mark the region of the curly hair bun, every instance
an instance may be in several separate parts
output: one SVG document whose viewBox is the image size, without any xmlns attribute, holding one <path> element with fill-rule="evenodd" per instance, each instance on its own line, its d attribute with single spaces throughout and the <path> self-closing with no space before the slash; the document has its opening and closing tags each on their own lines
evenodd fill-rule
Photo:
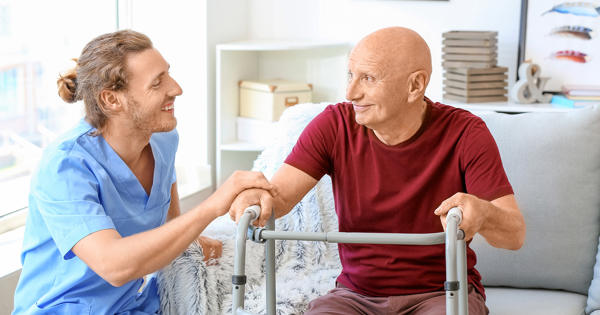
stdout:
<svg viewBox="0 0 600 315">
<path fill-rule="evenodd" d="M 77 77 L 76 68 L 73 68 L 64 74 L 60 75 L 57 81 L 58 91 L 59 96 L 67 103 L 73 103 L 77 101 L 77 97 L 76 93 L 77 87 Z"/>
</svg>

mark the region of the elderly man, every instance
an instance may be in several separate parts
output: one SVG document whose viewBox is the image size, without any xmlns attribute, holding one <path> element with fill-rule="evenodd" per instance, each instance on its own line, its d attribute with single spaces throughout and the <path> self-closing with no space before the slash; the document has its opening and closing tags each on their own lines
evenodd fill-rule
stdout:
<svg viewBox="0 0 600 315">
<path fill-rule="evenodd" d="M 331 176 L 340 232 L 359 232 L 433 233 L 443 231 L 446 213 L 454 206 L 463 209 L 463 221 L 460 226 L 469 241 L 478 232 L 493 246 L 510 249 L 521 248 L 525 234 L 525 224 L 504 171 L 496 144 L 483 121 L 469 112 L 431 101 L 424 96 L 431 72 L 431 58 L 428 46 L 418 34 L 406 28 L 394 27 L 379 30 L 362 39 L 350 54 L 348 69 L 347 102 L 329 106 L 306 127 L 292 151 L 270 182 L 278 188 L 278 195 L 272 198 L 267 191 L 251 189 L 239 194 L 229 213 L 237 221 L 246 205 L 262 204 L 258 225 L 264 225 L 274 210 L 276 218 L 285 215 L 326 173 Z M 335 288 L 326 295 L 311 302 L 307 314 L 443 314 L 445 310 L 445 294 L 443 290 L 445 271 L 443 246 L 416 246 L 339 244 L 339 254 L 343 268 Z M 475 253 L 468 247 L 469 314 L 486 314 L 485 297 L 480 275 L 474 267 L 476 260 Z"/>
</svg>

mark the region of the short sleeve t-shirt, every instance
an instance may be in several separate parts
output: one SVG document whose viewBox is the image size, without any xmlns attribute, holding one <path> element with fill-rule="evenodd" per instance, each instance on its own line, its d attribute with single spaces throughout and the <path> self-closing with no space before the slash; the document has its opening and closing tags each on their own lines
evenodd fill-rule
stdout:
<svg viewBox="0 0 600 315">
<path fill-rule="evenodd" d="M 175 181 L 174 161 L 178 143 L 177 131 L 153 134 L 150 143 L 155 162 L 153 185 L 149 196 L 125 163 L 102 137 L 90 135 L 95 129 L 82 119 L 78 126 L 47 147 L 31 182 L 28 219 L 26 224 L 23 248 L 21 259 L 23 266 L 16 292 L 14 314 L 111 314 L 120 313 L 153 314 L 159 311 L 159 301 L 157 288 L 154 279 L 139 293 L 143 280 L 138 278 L 120 287 L 114 287 L 100 277 L 72 252 L 72 247 L 83 238 L 90 234 L 103 229 L 114 229 L 123 237 L 156 228 L 165 222 L 170 202 L 172 185 Z"/>
<path fill-rule="evenodd" d="M 331 176 L 340 232 L 417 233 L 432 233 L 444 231 L 439 218 L 433 212 L 441 202 L 458 192 L 465 192 L 486 200 L 491 200 L 514 193 L 505 173 L 495 141 L 482 120 L 466 111 L 431 101 L 426 98 L 427 108 L 424 120 L 419 130 L 407 141 L 391 146 L 382 143 L 370 129 L 355 122 L 352 103 L 341 103 L 329 106 L 306 127 L 285 163 L 301 170 L 318 180 L 326 173 Z M 338 244 L 339 253 L 343 269 L 337 281 L 359 293 L 370 296 L 389 296 L 421 293 L 442 290 L 445 279 L 444 245 L 422 246 L 400 245 Z M 467 247 L 468 280 L 480 293 L 484 294 L 481 278 L 474 266 L 476 262 L 475 253 Z"/>
</svg>

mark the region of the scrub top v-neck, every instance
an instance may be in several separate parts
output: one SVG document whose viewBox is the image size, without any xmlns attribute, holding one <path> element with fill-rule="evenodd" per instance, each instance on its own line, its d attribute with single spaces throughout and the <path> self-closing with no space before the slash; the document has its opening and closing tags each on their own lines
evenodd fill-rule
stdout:
<svg viewBox="0 0 600 315">
<path fill-rule="evenodd" d="M 155 279 L 151 279 L 141 292 L 142 279 L 136 279 L 120 287 L 114 287 L 100 277 L 82 261 L 72 253 L 71 249 L 80 240 L 90 234 L 103 229 L 115 229 L 123 237 L 156 228 L 165 222 L 170 202 L 171 187 L 175 180 L 174 161 L 178 143 L 177 131 L 153 134 L 150 141 L 154 162 L 153 184 L 149 196 L 134 174 L 101 135 L 92 137 L 93 128 L 82 119 L 79 125 L 48 146 L 32 179 L 29 202 L 29 210 L 21 259 L 23 267 L 15 295 L 15 314 L 116 314 L 120 313 L 155 314 L 159 309 L 158 292 Z"/>
</svg>

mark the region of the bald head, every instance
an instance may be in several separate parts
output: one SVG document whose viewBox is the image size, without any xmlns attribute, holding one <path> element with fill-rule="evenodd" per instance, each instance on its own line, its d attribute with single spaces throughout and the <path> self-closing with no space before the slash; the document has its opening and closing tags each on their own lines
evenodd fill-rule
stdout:
<svg viewBox="0 0 600 315">
<path fill-rule="evenodd" d="M 352 102 L 355 115 L 356 122 L 373 130 L 382 141 L 387 144 L 405 140 L 416 132 L 421 123 L 427 108 L 427 103 L 424 97 L 431 73 L 431 58 L 429 49 L 422 37 L 410 29 L 399 27 L 392 27 L 379 30 L 367 36 L 358 43 L 350 55 L 348 63 L 348 82 L 346 92 L 346 98 Z"/>
<path fill-rule="evenodd" d="M 402 27 L 391 27 L 378 30 L 368 35 L 360 41 L 351 53 L 351 57 L 368 58 L 380 64 L 384 67 L 390 67 L 389 69 L 407 74 L 422 70 L 426 71 L 429 80 L 432 71 L 430 50 L 427 44 L 421 36 L 413 30 Z"/>
</svg>

